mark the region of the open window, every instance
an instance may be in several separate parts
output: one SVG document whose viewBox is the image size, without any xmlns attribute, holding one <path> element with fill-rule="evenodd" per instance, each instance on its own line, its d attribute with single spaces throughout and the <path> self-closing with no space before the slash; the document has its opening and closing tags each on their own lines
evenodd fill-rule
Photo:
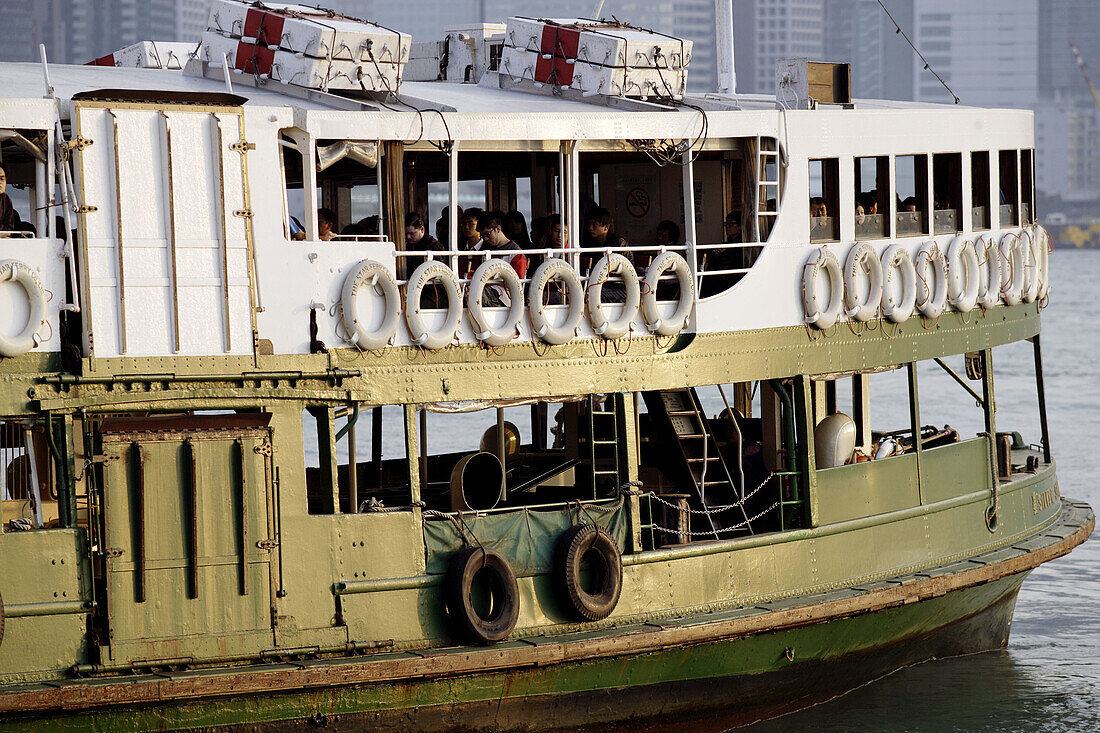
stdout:
<svg viewBox="0 0 1100 733">
<path fill-rule="evenodd" d="M 0 420 L 0 505 L 2 509 L 3 531 L 22 531 L 57 526 L 59 521 L 59 506 L 55 480 L 56 466 L 50 455 L 44 420 Z"/>
<path fill-rule="evenodd" d="M 855 234 L 857 239 L 881 239 L 889 236 L 889 180 L 889 156 L 860 157 L 855 159 Z"/>
<path fill-rule="evenodd" d="M 962 158 L 961 153 L 942 153 L 933 155 L 933 199 L 934 203 L 933 220 L 934 234 L 948 234 L 962 231 Z"/>
<path fill-rule="evenodd" d="M 1001 227 L 1012 227 L 1018 225 L 1019 182 L 1018 173 L 1018 150 L 1002 150 L 999 154 L 999 173 L 1000 207 L 999 222 Z"/>
<path fill-rule="evenodd" d="M 928 224 L 928 155 L 906 155 L 895 157 L 896 203 L 897 207 L 896 218 L 896 236 L 917 236 L 929 233 Z"/>
<path fill-rule="evenodd" d="M 840 232 L 839 225 L 839 160 L 835 158 L 813 160 L 809 160 L 810 232 L 810 241 L 838 241 Z"/>
<path fill-rule="evenodd" d="M 1022 196 L 1021 209 L 1022 224 L 1038 223 L 1035 208 L 1034 169 L 1034 150 L 1025 148 L 1021 153 L 1021 192 Z"/>
<path fill-rule="evenodd" d="M 971 178 L 972 200 L 971 218 L 973 231 L 989 230 L 990 226 L 990 155 L 988 151 L 973 151 L 971 155 Z"/>
<path fill-rule="evenodd" d="M 44 130 L 0 129 L 0 174 L 3 178 L 0 188 L 0 193 L 6 194 L 10 202 L 0 199 L 0 238 L 25 237 L 48 237 L 50 233 L 49 208 L 50 191 L 48 184 L 47 157 L 46 153 L 47 135 Z"/>
<path fill-rule="evenodd" d="M 322 405 L 307 406 L 301 413 L 305 452 L 306 492 L 308 513 L 314 515 L 345 513 L 360 513 L 374 509 L 411 508 L 412 496 L 406 446 L 406 430 L 403 407 L 397 406 L 367 406 L 354 403 L 337 407 Z"/>
<path fill-rule="evenodd" d="M 384 219 L 383 190 L 380 184 L 379 143 L 372 140 L 318 140 L 316 148 L 316 168 L 321 207 L 334 215 L 335 221 L 330 224 L 332 237 L 336 240 L 376 240 L 384 238 L 380 220 Z M 325 225 L 319 220 L 319 235 L 325 236 Z"/>
</svg>

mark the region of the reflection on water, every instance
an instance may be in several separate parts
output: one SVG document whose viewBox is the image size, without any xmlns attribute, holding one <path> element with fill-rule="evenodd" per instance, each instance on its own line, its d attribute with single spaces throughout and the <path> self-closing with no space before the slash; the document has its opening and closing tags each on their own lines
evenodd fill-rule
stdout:
<svg viewBox="0 0 1100 733">
<path fill-rule="evenodd" d="M 1055 731 L 1100 731 L 1100 573 L 1100 541 L 1095 537 L 1070 555 L 1038 568 L 1025 582 L 1019 596 L 1007 651 L 928 663 L 909 668 L 814 708 L 743 729 L 752 733 L 779 731 Z M 1043 313 L 1043 352 L 1052 447 L 1058 464 L 1059 482 L 1062 494 L 1100 506 L 1096 477 L 1100 472 L 1100 345 L 1100 324 L 1091 316 L 1094 285 L 1100 278 L 1100 254 L 1086 251 L 1060 251 L 1051 257 L 1054 287 L 1050 306 Z M 1030 344 L 1020 344 L 995 351 L 997 421 L 1001 430 L 1023 425 L 1026 439 L 1035 443 L 1037 426 Z M 922 416 L 935 411 L 942 422 L 967 406 L 947 391 L 929 395 L 921 388 Z"/>
</svg>

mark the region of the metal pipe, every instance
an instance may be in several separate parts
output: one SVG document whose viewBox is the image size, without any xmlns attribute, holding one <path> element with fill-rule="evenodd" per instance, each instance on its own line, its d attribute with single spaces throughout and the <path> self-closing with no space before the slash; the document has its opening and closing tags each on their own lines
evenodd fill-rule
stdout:
<svg viewBox="0 0 1100 733">
<path fill-rule="evenodd" d="M 40 616 L 69 615 L 91 613 L 95 608 L 95 603 L 91 601 L 77 600 L 71 601 L 35 602 L 28 603 L 4 604 L 4 618 L 42 617 Z"/>
<path fill-rule="evenodd" d="M 97 377 L 67 374 L 59 374 L 44 376 L 40 381 L 47 384 L 66 385 L 91 384 L 108 384 L 142 382 L 236 382 L 259 379 L 343 379 L 363 376 L 361 370 L 353 369 L 332 368 L 327 370 L 309 372 L 300 370 L 243 372 L 236 374 L 185 374 L 163 373 L 135 374 Z"/>
<path fill-rule="evenodd" d="M 984 399 L 968 384 L 948 365 L 939 357 L 932 359 L 977 401 L 977 405 L 984 408 Z"/>
<path fill-rule="evenodd" d="M 502 468 L 502 498 L 506 496 L 507 490 L 506 440 L 505 439 L 505 432 L 504 411 L 502 407 L 497 407 L 497 444 L 498 454 Z"/>
<path fill-rule="evenodd" d="M 353 405 L 353 413 L 345 429 L 348 434 L 348 478 L 350 506 L 351 513 L 358 513 L 358 485 L 356 443 L 356 423 L 359 413 L 357 401 Z"/>
<path fill-rule="evenodd" d="M 1033 337 L 1034 359 L 1036 376 L 1037 394 L 1044 462 L 1050 464 L 1052 460 L 1048 426 L 1045 392 L 1045 385 L 1042 364 L 1040 337 L 1038 334 Z"/>
</svg>

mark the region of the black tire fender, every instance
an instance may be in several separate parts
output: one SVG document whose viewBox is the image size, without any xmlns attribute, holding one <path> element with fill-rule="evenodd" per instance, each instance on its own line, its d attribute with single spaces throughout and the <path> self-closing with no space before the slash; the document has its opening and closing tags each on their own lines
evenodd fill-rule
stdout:
<svg viewBox="0 0 1100 733">
<path fill-rule="evenodd" d="M 495 643 L 506 638 L 517 624 L 520 606 L 519 590 L 515 574 L 505 558 L 496 551 L 479 547 L 471 547 L 456 552 L 450 559 L 445 579 L 444 592 L 450 614 L 461 634 L 473 642 L 484 644 Z M 475 607 L 470 595 L 476 578 L 483 573 L 489 589 L 491 601 L 488 617 L 484 619 Z"/>
<path fill-rule="evenodd" d="M 559 597 L 576 619 L 582 621 L 596 621 L 607 617 L 615 609 L 622 590 L 622 563 L 619 549 L 608 532 L 594 524 L 587 523 L 574 526 L 562 534 L 556 544 L 553 576 Z M 597 574 L 594 593 L 588 593 L 581 584 L 581 561 L 587 561 L 592 572 Z"/>
</svg>

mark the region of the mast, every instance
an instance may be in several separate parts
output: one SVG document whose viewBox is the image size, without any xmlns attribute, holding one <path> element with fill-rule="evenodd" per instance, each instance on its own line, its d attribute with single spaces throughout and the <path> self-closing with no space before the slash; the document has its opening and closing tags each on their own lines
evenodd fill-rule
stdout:
<svg viewBox="0 0 1100 733">
<path fill-rule="evenodd" d="M 716 42 L 718 77 L 718 92 L 726 94 L 735 94 L 736 86 L 736 77 L 734 57 L 733 16 L 733 0 L 715 0 L 716 34 Z"/>
</svg>

